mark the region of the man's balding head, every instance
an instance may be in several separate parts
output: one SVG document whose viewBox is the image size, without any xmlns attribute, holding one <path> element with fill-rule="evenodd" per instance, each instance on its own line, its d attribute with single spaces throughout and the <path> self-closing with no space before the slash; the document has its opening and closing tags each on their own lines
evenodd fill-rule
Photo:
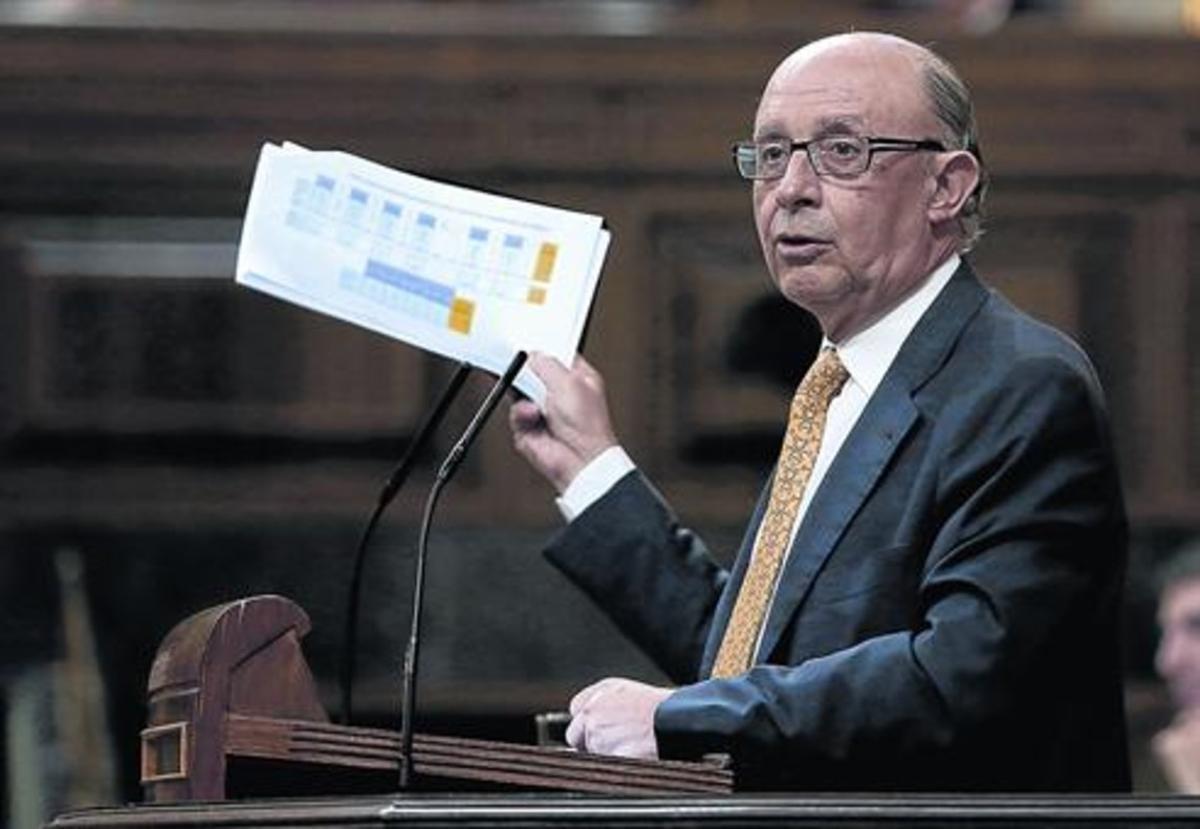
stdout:
<svg viewBox="0 0 1200 829">
<path fill-rule="evenodd" d="M 954 135 L 932 94 L 947 65 L 927 49 L 897 36 L 877 33 L 852 33 L 821 39 L 793 52 L 779 65 L 766 85 L 755 120 L 755 140 L 783 139 L 801 143 L 843 135 L 861 139 L 898 139 L 910 146 L 885 149 L 870 144 L 868 170 L 851 178 L 819 174 L 801 153 L 792 158 L 782 178 L 755 181 L 755 210 L 760 239 L 770 271 L 785 296 L 818 316 L 827 335 L 836 342 L 865 328 L 908 296 L 938 264 L 966 246 L 966 232 L 961 221 L 981 176 L 977 157 L 962 150 L 963 130 Z M 945 152 L 927 153 L 929 142 L 938 142 Z"/>
<path fill-rule="evenodd" d="M 852 32 L 829 36 L 812 42 L 792 52 L 776 69 L 772 81 L 792 65 L 830 54 L 845 54 L 866 61 L 873 61 L 883 73 L 893 68 L 907 91 L 920 91 L 924 97 L 922 104 L 936 120 L 936 133 L 947 148 L 965 150 L 973 154 L 980 164 L 980 182 L 964 206 L 960 216 L 961 234 L 960 251 L 970 250 L 982 234 L 983 203 L 988 185 L 988 177 L 980 149 L 973 101 L 965 82 L 950 63 L 929 48 L 892 34 L 879 32 Z"/>
</svg>

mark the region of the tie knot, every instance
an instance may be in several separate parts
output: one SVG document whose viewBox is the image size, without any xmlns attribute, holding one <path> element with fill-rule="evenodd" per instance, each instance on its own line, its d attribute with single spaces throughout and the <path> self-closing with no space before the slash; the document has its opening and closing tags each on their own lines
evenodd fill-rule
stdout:
<svg viewBox="0 0 1200 829">
<path fill-rule="evenodd" d="M 839 391 L 850 376 L 834 348 L 824 348 L 809 369 L 797 390 L 797 396 L 812 401 L 819 401 L 826 406 Z"/>
</svg>

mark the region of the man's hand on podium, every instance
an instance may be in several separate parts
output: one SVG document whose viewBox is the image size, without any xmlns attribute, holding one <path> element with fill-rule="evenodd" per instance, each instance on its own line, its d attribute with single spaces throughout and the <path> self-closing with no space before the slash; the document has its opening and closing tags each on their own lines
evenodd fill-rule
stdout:
<svg viewBox="0 0 1200 829">
<path fill-rule="evenodd" d="M 623 678 L 606 678 L 580 691 L 572 700 L 569 708 L 572 718 L 566 734 L 567 744 L 579 750 L 599 754 L 639 758 L 656 759 L 658 755 L 654 726 L 655 713 L 659 703 L 672 693 L 673 689 L 654 686 Z"/>
</svg>

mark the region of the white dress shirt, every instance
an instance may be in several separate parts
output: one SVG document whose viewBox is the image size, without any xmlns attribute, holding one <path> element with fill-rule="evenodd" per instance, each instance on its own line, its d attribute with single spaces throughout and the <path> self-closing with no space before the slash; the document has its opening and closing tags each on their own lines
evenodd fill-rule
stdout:
<svg viewBox="0 0 1200 829">
<path fill-rule="evenodd" d="M 819 452 L 791 531 L 793 537 L 829 467 L 910 333 L 948 282 L 960 263 L 960 256 L 954 255 L 935 270 L 914 293 L 869 327 L 838 344 L 824 340 L 821 347 L 835 347 L 849 377 L 839 394 L 831 401 Z M 636 466 L 620 446 L 613 446 L 591 461 L 572 481 L 556 502 L 566 520 L 571 522 Z"/>
</svg>

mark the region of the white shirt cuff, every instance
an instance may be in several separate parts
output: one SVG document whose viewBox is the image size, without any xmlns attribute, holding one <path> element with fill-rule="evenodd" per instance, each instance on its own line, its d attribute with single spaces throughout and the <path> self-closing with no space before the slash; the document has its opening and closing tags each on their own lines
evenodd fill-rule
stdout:
<svg viewBox="0 0 1200 829">
<path fill-rule="evenodd" d="M 556 498 L 556 504 L 567 522 L 572 521 L 609 491 L 618 481 L 636 467 L 625 451 L 619 446 L 611 446 L 586 465 L 574 478 L 560 497 Z"/>
</svg>

